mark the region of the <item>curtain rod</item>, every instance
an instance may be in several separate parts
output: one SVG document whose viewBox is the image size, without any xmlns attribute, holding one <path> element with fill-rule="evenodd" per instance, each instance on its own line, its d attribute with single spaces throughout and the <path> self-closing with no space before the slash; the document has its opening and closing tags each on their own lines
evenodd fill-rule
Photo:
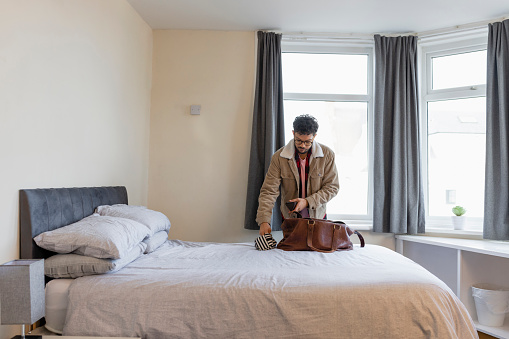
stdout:
<svg viewBox="0 0 509 339">
<path fill-rule="evenodd" d="M 442 29 L 431 30 L 417 33 L 418 38 L 426 38 L 438 36 L 443 35 L 447 35 L 453 33 L 460 33 L 468 31 L 484 29 L 488 29 L 488 25 L 496 22 L 500 22 L 509 18 L 509 16 L 505 17 L 472 23 L 460 25 L 453 26 L 448 28 Z"/>
<path fill-rule="evenodd" d="M 271 32 L 283 35 L 283 39 L 288 41 L 299 40 L 324 41 L 363 41 L 372 40 L 374 35 L 379 34 L 385 36 L 407 36 L 411 35 L 426 39 L 446 35 L 455 34 L 484 29 L 487 29 L 489 24 L 509 19 L 509 15 L 501 18 L 466 24 L 458 25 L 441 29 L 430 30 L 421 32 L 391 33 L 372 33 L 368 34 L 354 33 L 319 33 L 297 32 L 287 32 L 275 30 L 261 30 L 267 32 Z"/>
</svg>

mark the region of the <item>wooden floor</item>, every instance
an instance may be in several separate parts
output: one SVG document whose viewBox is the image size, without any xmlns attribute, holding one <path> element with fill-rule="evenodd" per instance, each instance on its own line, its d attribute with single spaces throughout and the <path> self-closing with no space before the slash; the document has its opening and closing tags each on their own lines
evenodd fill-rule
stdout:
<svg viewBox="0 0 509 339">
<path fill-rule="evenodd" d="M 479 339 L 496 339 L 496 338 L 487 334 L 480 332 L 478 332 L 479 336 Z"/>
<path fill-rule="evenodd" d="M 48 330 L 43 326 L 42 327 L 38 327 L 31 331 L 29 334 L 39 335 L 48 336 L 59 336 L 59 335 L 52 332 Z"/>
</svg>

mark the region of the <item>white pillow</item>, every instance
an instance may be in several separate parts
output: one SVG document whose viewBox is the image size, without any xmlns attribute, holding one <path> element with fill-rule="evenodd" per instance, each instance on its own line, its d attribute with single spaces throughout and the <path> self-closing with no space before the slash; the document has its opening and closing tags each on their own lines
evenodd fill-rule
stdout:
<svg viewBox="0 0 509 339">
<path fill-rule="evenodd" d="M 162 245 L 162 244 L 168 240 L 168 232 L 166 231 L 159 231 L 153 235 L 143 240 L 143 241 L 147 246 L 144 253 L 147 254 L 152 252 Z"/>
<path fill-rule="evenodd" d="M 133 220 L 145 225 L 150 229 L 150 236 L 160 231 L 164 231 L 168 232 L 171 226 L 169 219 L 162 213 L 147 208 L 143 206 L 139 206 L 120 204 L 114 205 L 104 205 L 97 207 L 96 212 L 103 216 L 109 216 L 125 218 Z"/>
<path fill-rule="evenodd" d="M 126 256 L 120 259 L 102 259 L 75 254 L 57 254 L 47 258 L 44 262 L 45 275 L 52 278 L 75 278 L 90 275 L 109 273 L 112 273 L 117 271 L 138 258 L 143 255 L 147 245 L 142 242 L 129 251 Z"/>
<path fill-rule="evenodd" d="M 94 214 L 70 225 L 59 228 L 52 231 L 45 232 L 35 237 L 34 240 L 38 246 L 51 251 L 59 253 L 74 253 L 98 258 L 119 259 L 123 257 L 133 248 L 141 242 L 149 235 L 149 230 L 143 225 L 133 220 L 106 216 L 101 216 Z"/>
</svg>

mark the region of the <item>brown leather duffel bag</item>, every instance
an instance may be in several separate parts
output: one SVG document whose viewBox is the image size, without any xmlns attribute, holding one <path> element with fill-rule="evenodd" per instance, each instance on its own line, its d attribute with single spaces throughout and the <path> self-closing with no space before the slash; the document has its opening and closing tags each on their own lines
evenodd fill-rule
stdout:
<svg viewBox="0 0 509 339">
<path fill-rule="evenodd" d="M 349 250 L 353 249 L 353 244 L 350 239 L 351 234 L 358 234 L 362 248 L 365 244 L 364 239 L 358 231 L 353 231 L 344 222 L 309 218 L 289 218 L 284 220 L 281 226 L 283 233 L 283 239 L 278 243 L 277 248 L 287 251 L 309 251 L 311 250 L 328 253 L 340 250 Z"/>
</svg>

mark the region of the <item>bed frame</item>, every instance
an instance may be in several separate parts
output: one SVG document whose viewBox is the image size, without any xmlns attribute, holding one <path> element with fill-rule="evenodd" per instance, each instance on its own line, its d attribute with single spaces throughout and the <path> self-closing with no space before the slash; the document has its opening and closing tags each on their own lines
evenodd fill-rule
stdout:
<svg viewBox="0 0 509 339">
<path fill-rule="evenodd" d="M 144 282 L 130 279 L 128 273 L 118 275 L 118 280 L 112 281 L 115 275 L 93 276 L 76 279 L 73 283 L 74 292 L 70 292 L 65 326 L 70 335 L 119 335 L 152 338 L 183 336 L 193 337 L 206 335 L 209 327 L 211 336 L 238 336 L 247 331 L 275 336 L 287 336 L 290 331 L 317 336 L 376 337 L 381 333 L 391 336 L 420 337 L 418 333 L 442 333 L 440 337 L 476 338 L 475 327 L 468 317 L 467 312 L 446 286 L 428 272 L 410 263 L 400 255 L 386 249 L 382 251 L 373 246 L 369 261 L 357 263 L 365 269 L 385 267 L 394 270 L 394 277 L 385 272 L 378 277 L 372 277 L 358 286 L 351 280 L 343 282 L 345 272 L 356 272 L 360 269 L 347 263 L 343 272 L 341 267 L 332 274 L 326 271 L 333 267 L 331 260 L 322 271 L 328 278 L 322 288 L 318 270 L 303 276 L 303 283 L 283 288 L 285 280 L 297 278 L 300 274 L 298 270 L 288 266 L 278 278 L 281 282 L 276 289 L 271 290 L 272 283 L 266 279 L 256 287 L 248 282 L 239 286 L 229 283 L 230 279 L 219 281 L 204 281 L 205 285 L 187 283 L 191 279 L 195 279 L 200 256 L 192 256 L 191 275 L 181 276 L 180 266 L 165 271 L 154 267 L 132 267 L 134 276 Z M 32 239 L 41 233 L 68 225 L 92 214 L 97 206 L 123 203 L 127 204 L 127 191 L 125 187 L 111 187 L 69 188 L 20 190 L 20 223 L 21 259 L 46 258 L 53 254 L 38 247 Z M 249 258 L 266 261 L 249 273 L 255 277 L 259 270 L 264 272 L 273 255 L 277 256 L 278 252 L 272 252 L 262 258 L 251 248 Z M 307 320 L 295 307 L 301 306 L 303 300 L 310 302 L 310 310 L 325 310 Z M 396 312 L 389 317 L 381 315 L 383 305 L 396 305 L 395 309 L 408 306 L 402 314 L 411 314 L 407 318 Z M 270 312 L 254 319 L 250 310 L 262 310 L 270 307 Z M 355 250 L 342 253 L 354 259 L 365 256 Z M 384 259 L 370 266 L 377 254 L 389 256 L 386 264 Z M 419 312 L 423 322 L 417 323 L 411 312 Z M 350 321 L 359 318 L 348 327 L 342 326 L 341 320 Z M 228 274 L 235 278 L 244 273 L 231 270 Z M 369 305 L 374 300 L 380 303 L 378 308 L 373 309 Z M 318 326 L 318 330 L 310 331 L 309 323 Z M 128 298 L 136 289 L 137 298 Z M 323 320 L 329 318 L 329 325 L 323 325 Z M 246 302 L 253 302 L 253 308 L 246 306 Z M 176 326 L 168 326 L 168 321 L 175 322 Z M 210 294 L 208 301 L 200 298 Z M 232 299 L 232 287 L 237 297 Z M 132 300 L 143 300 L 140 305 Z M 219 303 L 224 297 L 228 303 Z M 363 312 L 361 317 L 355 312 Z M 358 277 L 362 279 L 362 271 Z"/>
<path fill-rule="evenodd" d="M 128 200 L 126 187 L 122 186 L 112 186 L 108 187 L 57 188 L 43 189 L 23 189 L 19 191 L 20 241 L 20 259 L 36 259 L 47 258 L 55 253 L 45 250 L 36 245 L 33 238 L 41 233 L 59 228 L 75 222 L 93 214 L 96 207 L 102 205 L 123 204 L 127 204 Z"/>
</svg>

